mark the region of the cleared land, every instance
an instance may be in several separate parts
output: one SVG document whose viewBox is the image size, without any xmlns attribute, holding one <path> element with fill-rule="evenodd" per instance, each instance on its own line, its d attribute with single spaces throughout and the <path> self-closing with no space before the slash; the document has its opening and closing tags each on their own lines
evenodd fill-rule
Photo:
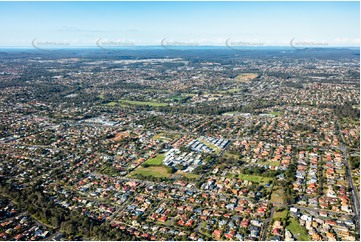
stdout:
<svg viewBox="0 0 361 242">
<path fill-rule="evenodd" d="M 178 133 L 163 132 L 159 133 L 153 136 L 153 139 L 156 140 L 170 141 L 175 140 L 180 138 L 182 136 Z"/>
<path fill-rule="evenodd" d="M 115 135 L 115 137 L 111 138 L 110 139 L 110 140 L 115 141 L 120 141 L 129 136 L 129 132 L 127 131 L 123 131 L 125 132 L 120 132 Z"/>
<path fill-rule="evenodd" d="M 174 174 L 179 175 L 186 177 L 190 179 L 199 179 L 200 177 L 201 176 L 196 174 L 183 172 L 182 171 L 178 171 Z"/>
<path fill-rule="evenodd" d="M 241 180 L 246 180 L 248 181 L 261 183 L 266 184 L 270 182 L 270 181 L 274 179 L 272 178 L 259 176 L 253 175 L 243 174 L 239 174 L 238 177 Z"/>
<path fill-rule="evenodd" d="M 162 165 L 163 160 L 165 159 L 165 155 L 159 155 L 154 158 L 148 159 L 148 160 L 143 163 L 146 164 L 150 166 L 158 166 Z"/>
<path fill-rule="evenodd" d="M 166 168 L 162 166 L 155 166 L 145 167 L 139 166 L 138 168 L 129 174 L 129 177 L 133 177 L 138 174 L 142 174 L 144 176 L 149 176 L 158 177 L 169 178 L 171 174 L 167 172 Z"/>
<path fill-rule="evenodd" d="M 235 76 L 235 81 L 240 82 L 249 82 L 258 77 L 260 75 L 256 73 L 243 73 L 241 74 L 236 77 Z"/>
<path fill-rule="evenodd" d="M 280 203 L 285 203 L 286 199 L 285 198 L 285 193 L 283 189 L 282 188 L 278 188 L 278 189 L 273 190 L 271 197 L 271 202 Z"/>
<path fill-rule="evenodd" d="M 311 240 L 308 235 L 306 229 L 302 227 L 296 219 L 292 218 L 288 219 L 289 225 L 285 227 L 293 234 L 293 236 L 297 238 L 297 240 L 304 241 L 311 241 Z"/>
</svg>

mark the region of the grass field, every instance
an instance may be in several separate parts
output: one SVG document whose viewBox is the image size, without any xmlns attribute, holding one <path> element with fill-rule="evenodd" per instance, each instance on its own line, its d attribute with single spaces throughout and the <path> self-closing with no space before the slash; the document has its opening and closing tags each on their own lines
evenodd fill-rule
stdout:
<svg viewBox="0 0 361 242">
<path fill-rule="evenodd" d="M 269 161 L 271 160 L 263 162 L 257 162 L 262 165 L 275 166 L 279 166 L 280 164 L 280 162 L 278 161 Z"/>
<path fill-rule="evenodd" d="M 232 159 L 239 160 L 240 159 L 239 155 L 233 154 L 226 151 L 223 155 L 224 158 L 228 159 Z"/>
<path fill-rule="evenodd" d="M 119 100 L 120 103 L 122 103 L 134 105 L 141 105 L 139 106 L 146 105 L 155 107 L 166 106 L 169 104 L 165 103 L 156 102 L 146 101 L 139 101 L 123 100 Z"/>
<path fill-rule="evenodd" d="M 182 171 L 178 171 L 174 174 L 179 175 L 181 175 L 190 179 L 199 179 L 200 177 L 201 176 L 196 174 L 183 172 Z"/>
<path fill-rule="evenodd" d="M 113 101 L 106 104 L 108 106 L 114 106 L 118 104 L 119 103 Z"/>
<path fill-rule="evenodd" d="M 167 172 L 166 168 L 162 166 L 154 166 L 146 167 L 139 166 L 138 168 L 129 174 L 129 177 L 133 177 L 138 174 L 142 174 L 143 176 L 147 176 L 160 177 L 169 178 L 171 174 Z"/>
<path fill-rule="evenodd" d="M 171 139 L 167 137 L 163 134 L 156 134 L 158 135 L 154 135 L 153 138 L 155 140 L 157 140 L 170 141 Z"/>
<path fill-rule="evenodd" d="M 165 159 L 165 155 L 159 155 L 154 158 L 148 159 L 148 160 L 143 163 L 146 164 L 150 166 L 158 166 L 162 165 L 163 160 Z"/>
<path fill-rule="evenodd" d="M 292 218 L 287 221 L 289 221 L 289 225 L 286 228 L 291 231 L 291 233 L 298 239 L 296 240 L 305 241 L 311 241 L 311 240 L 308 235 L 306 229 L 301 226 L 296 219 Z"/>
<path fill-rule="evenodd" d="M 273 178 L 267 177 L 258 176 L 254 175 L 243 174 L 239 174 L 238 177 L 241 180 L 246 180 L 248 181 L 261 183 L 266 184 L 270 182 L 270 181 L 274 179 Z"/>
<path fill-rule="evenodd" d="M 269 113 L 275 116 L 280 116 L 281 114 L 282 113 L 278 111 L 274 111 L 274 112 Z"/>
<path fill-rule="evenodd" d="M 113 106 L 117 105 L 125 107 L 130 105 L 147 106 L 158 107 L 162 106 L 166 106 L 169 104 L 167 103 L 156 102 L 148 101 L 138 101 L 124 100 L 120 100 L 117 102 L 113 101 L 106 104 L 105 105 L 109 106 Z"/>
<path fill-rule="evenodd" d="M 271 202 L 279 203 L 283 203 L 287 202 L 285 200 L 285 193 L 283 189 L 281 188 L 277 188 L 279 189 L 274 189 L 271 195 Z"/>
<path fill-rule="evenodd" d="M 287 209 L 283 210 L 285 211 L 275 212 L 273 218 L 276 219 L 286 219 L 288 214 L 288 210 Z"/>
<path fill-rule="evenodd" d="M 159 133 L 153 136 L 153 139 L 156 140 L 170 141 L 175 140 L 180 138 L 182 136 L 178 133 L 164 132 L 160 132 L 162 133 Z"/>
</svg>

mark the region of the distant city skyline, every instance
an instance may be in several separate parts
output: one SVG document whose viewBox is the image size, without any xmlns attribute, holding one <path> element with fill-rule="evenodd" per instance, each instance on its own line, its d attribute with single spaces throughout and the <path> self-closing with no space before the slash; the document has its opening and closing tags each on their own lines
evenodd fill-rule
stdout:
<svg viewBox="0 0 361 242">
<path fill-rule="evenodd" d="M 359 46 L 360 26 L 360 4 L 357 0 L 352 2 L 0 2 L 0 47 L 30 47 L 34 46 L 75 47 L 85 46 L 90 47 L 140 46 L 148 45 L 185 46 L 201 46 L 205 45 L 245 47 L 260 46 L 290 46 L 294 45 L 298 47 L 309 46 Z"/>
</svg>

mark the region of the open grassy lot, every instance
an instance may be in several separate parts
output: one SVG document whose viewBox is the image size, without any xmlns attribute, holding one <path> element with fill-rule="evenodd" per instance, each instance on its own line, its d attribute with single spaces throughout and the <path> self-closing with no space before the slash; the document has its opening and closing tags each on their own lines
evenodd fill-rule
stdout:
<svg viewBox="0 0 361 242">
<path fill-rule="evenodd" d="M 113 101 L 106 104 L 108 106 L 114 106 L 118 104 L 119 103 Z"/>
<path fill-rule="evenodd" d="M 166 168 L 162 166 L 154 166 L 146 167 L 139 166 L 138 168 L 129 174 L 129 177 L 132 177 L 138 174 L 142 174 L 143 176 L 147 176 L 160 177 L 169 178 L 171 174 L 167 172 Z"/>
<path fill-rule="evenodd" d="M 180 138 L 182 136 L 178 133 L 164 132 L 160 132 L 162 133 L 158 133 L 153 136 L 153 139 L 156 140 L 170 141 L 175 140 Z"/>
<path fill-rule="evenodd" d="M 240 159 L 239 155 L 230 153 L 231 152 L 226 151 L 225 153 L 224 151 L 223 157 L 227 159 L 232 159 L 239 160 Z"/>
<path fill-rule="evenodd" d="M 288 215 L 288 210 L 286 209 L 283 211 L 279 211 L 275 212 L 273 218 L 276 219 L 286 219 Z"/>
<path fill-rule="evenodd" d="M 264 177 L 255 175 L 241 174 L 239 174 L 238 177 L 240 180 L 245 180 L 253 182 L 257 182 L 259 183 L 266 184 L 270 182 L 270 181 L 274 179 L 269 177 Z"/>
<path fill-rule="evenodd" d="M 199 179 L 200 177 L 201 176 L 196 174 L 183 172 L 182 171 L 178 171 L 174 174 L 179 175 L 186 177 L 190 179 Z"/>
<path fill-rule="evenodd" d="M 280 116 L 281 114 L 282 113 L 278 111 L 274 111 L 269 114 L 271 114 L 275 116 Z"/>
<path fill-rule="evenodd" d="M 261 162 L 257 162 L 262 165 L 275 166 L 279 166 L 280 164 L 280 162 L 278 161 L 274 161 L 268 160 L 270 161 Z"/>
<path fill-rule="evenodd" d="M 311 241 L 311 240 L 308 235 L 306 229 L 302 227 L 296 219 L 292 218 L 291 218 L 288 220 L 289 224 L 286 228 L 291 231 L 291 233 L 298 239 L 296 240 L 305 241 Z"/>
<path fill-rule="evenodd" d="M 146 101 L 139 101 L 123 100 L 119 100 L 120 103 L 122 103 L 134 105 L 146 105 L 155 107 L 166 106 L 169 104 L 165 103 L 158 102 Z"/>
<path fill-rule="evenodd" d="M 285 193 L 283 189 L 281 188 L 276 188 L 278 189 L 273 189 L 273 191 L 271 195 L 271 202 L 280 203 L 285 203 L 286 201 L 285 197 Z"/>
<path fill-rule="evenodd" d="M 163 160 L 165 159 L 165 155 L 159 155 L 154 158 L 148 159 L 148 160 L 143 163 L 146 164 L 150 166 L 158 166 L 162 165 Z"/>
</svg>

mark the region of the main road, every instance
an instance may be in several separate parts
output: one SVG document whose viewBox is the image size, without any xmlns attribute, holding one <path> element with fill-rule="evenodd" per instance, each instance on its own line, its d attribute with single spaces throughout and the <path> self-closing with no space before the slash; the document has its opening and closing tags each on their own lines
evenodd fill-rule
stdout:
<svg viewBox="0 0 361 242">
<path fill-rule="evenodd" d="M 341 143 L 341 150 L 343 153 L 344 159 L 344 163 L 346 167 L 347 176 L 348 180 L 348 184 L 351 189 L 351 194 L 353 202 L 352 204 L 353 210 L 355 213 L 356 221 L 357 225 L 359 225 L 360 219 L 360 207 L 359 198 L 357 194 L 356 189 L 353 183 L 350 166 L 347 157 L 348 157 L 347 148 L 345 144 L 344 138 L 341 131 L 338 120 L 336 122 L 339 135 Z"/>
</svg>

